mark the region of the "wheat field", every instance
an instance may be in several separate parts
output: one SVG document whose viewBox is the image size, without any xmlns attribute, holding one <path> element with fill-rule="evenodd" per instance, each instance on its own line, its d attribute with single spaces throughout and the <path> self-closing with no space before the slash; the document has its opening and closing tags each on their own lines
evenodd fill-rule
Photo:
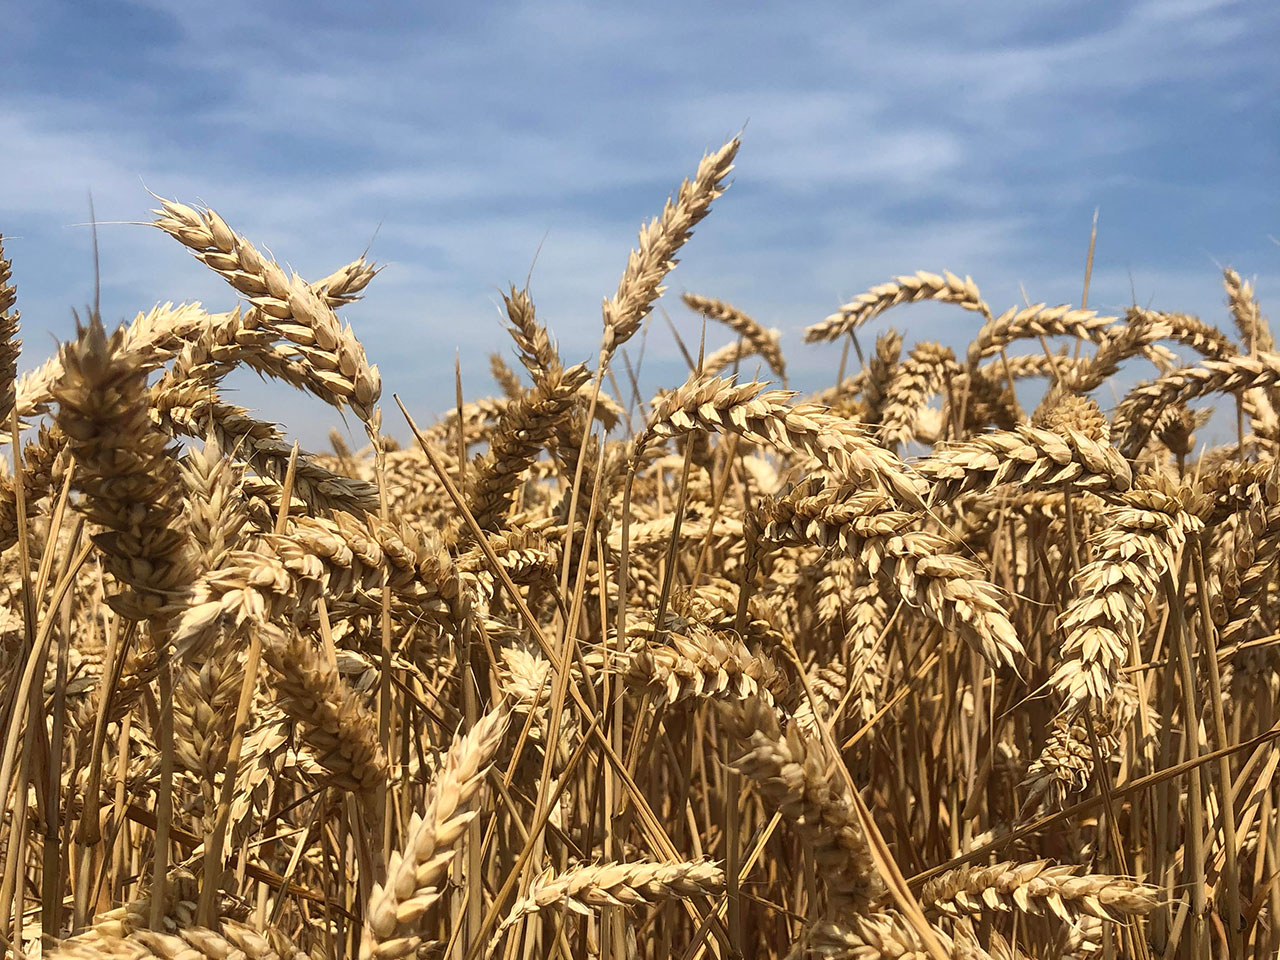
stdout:
<svg viewBox="0 0 1280 960">
<path fill-rule="evenodd" d="M 228 282 L 227 313 L 164 303 L 113 330 L 91 309 L 55 355 L 19 379 L 18 289 L 0 252 L 0 414 L 15 457 L 0 486 L 1 689 L 0 943 L 13 958 L 590 958 L 1264 958 L 1280 951 L 1280 827 L 1276 556 L 1280 546 L 1280 357 L 1249 283 L 1227 268 L 1224 324 L 1135 307 L 1115 317 L 1072 305 L 991 309 L 971 278 L 917 271 L 872 288 L 806 330 L 803 339 L 844 358 L 835 385 L 805 398 L 765 382 L 788 383 L 781 335 L 721 299 L 683 295 L 705 332 L 685 350 L 688 381 L 642 397 L 626 346 L 648 320 L 682 246 L 726 190 L 739 140 L 708 154 L 642 232 L 604 309 L 599 354 L 570 364 L 520 288 L 502 297 L 511 340 L 492 356 L 494 392 L 429 419 L 404 413 L 342 313 L 378 273 L 363 257 L 318 280 L 292 275 L 213 211 L 162 200 L 153 224 Z M 311 454 L 221 394 L 224 377 L 242 367 L 309 393 L 362 426 L 368 445 Z M 974 334 L 964 355 L 877 322 L 893 307 L 928 300 L 960 307 Z M 1134 386 L 1107 415 L 1092 396 L 1123 371 Z M 1212 404 L 1232 427 L 1227 446 L 1198 443 Z"/>
</svg>

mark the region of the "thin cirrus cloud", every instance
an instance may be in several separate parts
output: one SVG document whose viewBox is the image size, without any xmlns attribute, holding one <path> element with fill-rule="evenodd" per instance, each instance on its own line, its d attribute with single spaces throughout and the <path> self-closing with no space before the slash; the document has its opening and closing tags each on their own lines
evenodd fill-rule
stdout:
<svg viewBox="0 0 1280 960">
<path fill-rule="evenodd" d="M 1220 262 L 1257 277 L 1264 303 L 1274 288 L 1280 159 L 1272 57 L 1280 15 L 1272 6 L 1229 2 L 1039 3 L 940 4 L 757 6 L 658 2 L 640 7 L 579 2 L 454 5 L 225 4 L 109 3 L 90 6 L 52 1 L 9 17 L 14 49 L 0 121 L 9 133 L 0 190 L 0 219 L 20 287 L 29 367 L 71 330 L 70 310 L 92 296 L 88 195 L 101 222 L 103 311 L 120 319 L 161 300 L 200 299 L 215 310 L 233 303 L 229 290 L 157 231 L 113 222 L 145 220 L 154 192 L 214 205 L 234 226 L 305 276 L 322 275 L 366 248 L 387 268 L 349 315 L 391 389 L 424 413 L 452 403 L 455 350 L 470 394 L 487 391 L 487 352 L 508 349 L 496 313 L 499 286 L 531 276 L 539 309 L 572 359 L 592 357 L 599 334 L 599 300 L 613 291 L 637 230 L 705 151 L 746 125 L 734 184 L 684 252 L 669 285 L 726 298 L 783 331 L 798 387 L 815 386 L 835 372 L 831 348 L 803 346 L 799 331 L 866 286 L 917 268 L 972 274 L 997 309 L 1023 300 L 1078 301 L 1090 218 L 1102 208 L 1092 304 L 1108 311 L 1136 300 L 1221 320 Z M 307 443 L 318 444 L 334 417 L 314 401 L 239 378 L 237 399 L 283 421 Z M 972 316 L 919 306 L 896 320 L 913 337 L 962 345 L 974 331 Z M 647 385 L 684 376 L 678 351 L 659 317 L 645 342 Z M 682 335 L 696 342 L 700 325 L 674 299 L 665 306 Z"/>
</svg>

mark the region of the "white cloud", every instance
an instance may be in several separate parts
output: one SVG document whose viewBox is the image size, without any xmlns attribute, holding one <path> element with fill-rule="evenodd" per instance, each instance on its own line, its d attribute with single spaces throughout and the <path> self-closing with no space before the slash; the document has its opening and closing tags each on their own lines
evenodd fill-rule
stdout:
<svg viewBox="0 0 1280 960">
<path fill-rule="evenodd" d="M 1017 302 L 1021 280 L 1035 299 L 1077 299 L 1092 206 L 1105 202 L 1094 303 L 1126 303 L 1131 255 L 1140 300 L 1155 293 L 1161 306 L 1210 313 L 1221 304 L 1209 254 L 1266 272 L 1276 259 L 1264 238 L 1280 209 L 1263 194 L 1270 49 L 1256 37 L 1277 15 L 1232 2 L 982 4 L 948 20 L 935 5 L 912 3 L 854 10 L 836 3 L 735 17 L 727 4 L 617 8 L 579 2 L 497 4 L 483 9 L 404 6 L 397 17 L 380 21 L 371 9 L 320 4 L 293 18 L 291 6 L 228 1 L 217 9 L 151 0 L 139 4 L 166 39 L 137 49 L 138 74 L 110 89 L 88 83 L 10 96 L 0 108 L 8 138 L 0 210 L 16 261 L 33 361 L 45 348 L 42 329 L 68 330 L 68 309 L 90 293 L 88 230 L 64 226 L 86 219 L 86 191 L 92 188 L 100 219 L 143 220 L 150 202 L 141 183 L 162 194 L 212 203 L 234 226 L 306 275 L 324 274 L 374 240 L 372 255 L 391 264 L 350 315 L 388 383 L 421 409 L 451 403 L 453 349 L 461 349 L 469 385 L 486 380 L 485 353 L 508 348 L 495 317 L 496 286 L 523 279 L 541 243 L 533 287 L 540 309 L 573 357 L 592 355 L 599 335 L 599 299 L 612 292 L 642 220 L 653 215 L 702 151 L 749 120 L 734 185 L 685 251 L 669 285 L 724 297 L 789 332 L 798 372 L 835 369 L 826 352 L 799 346 L 799 330 L 865 287 L 914 268 L 971 272 L 995 305 Z M 138 226 L 101 228 L 107 311 L 124 316 L 159 299 L 202 298 L 214 309 L 231 303 L 230 290 L 167 238 Z M 1257 115 L 1228 129 L 1219 155 L 1184 158 L 1173 148 L 1195 123 L 1252 110 Z M 309 443 L 323 437 L 323 409 L 310 401 L 290 404 L 245 382 L 243 402 L 287 411 Z M 918 308 L 900 318 L 913 334 L 961 343 L 972 318 Z M 649 340 L 647 369 L 679 373 L 674 345 L 661 322 Z M 31 50 L 40 38 L 31 20 L 12 23 Z M 1155 203 L 1178 205 L 1177 216 L 1153 217 Z"/>
</svg>

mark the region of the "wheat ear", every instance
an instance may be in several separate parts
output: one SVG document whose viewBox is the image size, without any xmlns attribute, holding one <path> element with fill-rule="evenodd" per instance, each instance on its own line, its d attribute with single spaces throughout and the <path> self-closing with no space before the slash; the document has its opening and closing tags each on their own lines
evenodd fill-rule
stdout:
<svg viewBox="0 0 1280 960">
<path fill-rule="evenodd" d="M 423 812 L 412 814 L 402 847 L 392 852 L 385 881 L 374 886 L 366 908 L 364 933 L 360 954 L 361 960 L 395 960 L 413 955 L 423 940 L 416 930 L 418 921 L 443 894 L 442 886 L 462 838 L 483 800 L 484 774 L 507 728 L 508 714 L 501 709 L 482 716 L 468 732 L 455 738 L 430 788 Z"/>
<path fill-rule="evenodd" d="M 495 932 L 486 952 L 491 955 L 508 930 L 524 918 L 552 907 L 560 906 L 579 914 L 589 915 L 593 908 L 608 906 L 632 907 L 701 895 L 716 895 L 724 889 L 724 871 L 718 864 L 702 860 L 675 862 L 648 862 L 608 863 L 577 866 L 559 874 L 549 870 L 533 881 L 526 896 L 514 905 Z"/>
<path fill-rule="evenodd" d="M 262 624 L 255 627 L 263 636 L 263 659 L 272 669 L 281 709 L 301 725 L 303 738 L 315 754 L 317 761 L 331 774 L 333 785 L 360 795 L 367 803 L 371 801 L 379 785 L 386 782 L 387 760 L 379 743 L 376 718 L 367 710 L 322 651 L 295 629 L 278 627 L 273 624 Z"/>
<path fill-rule="evenodd" d="M 724 324 L 744 338 L 766 362 L 776 375 L 785 382 L 786 376 L 786 367 L 780 344 L 780 332 L 776 330 L 767 330 L 754 319 L 734 306 L 723 301 L 686 292 L 682 297 L 683 301 L 691 310 Z"/>
<path fill-rule="evenodd" d="M 217 213 L 210 208 L 202 212 L 180 203 L 163 199 L 154 224 L 183 244 L 202 262 L 223 277 L 235 289 L 247 297 L 253 306 L 253 320 L 296 346 L 296 352 L 310 360 L 338 402 L 348 402 L 364 422 L 371 422 L 382 390 L 378 368 L 369 364 L 364 350 L 349 326 L 343 327 L 333 310 L 353 298 L 352 286 L 362 286 L 372 275 L 371 268 L 345 269 L 313 287 L 296 275 L 288 276 L 275 261 L 265 257 L 244 237 L 235 233 Z"/>
<path fill-rule="evenodd" d="M 892 385 L 896 379 L 901 357 L 902 337 L 896 330 L 889 329 L 877 337 L 875 351 L 870 358 L 860 381 L 860 392 L 865 405 L 864 420 L 869 424 L 878 424 L 882 419 Z"/>
<path fill-rule="evenodd" d="M 21 341 L 16 338 L 20 327 L 20 313 L 14 309 L 16 301 L 16 290 L 11 281 L 11 261 L 4 257 L 3 236 L 0 234 L 0 423 L 8 424 L 16 401 L 16 387 L 17 365 L 21 349 Z"/>
<path fill-rule="evenodd" d="M 1227 294 L 1229 307 L 1238 329 L 1248 350 L 1270 352 L 1274 350 L 1275 344 L 1266 318 L 1262 315 L 1258 305 L 1252 284 L 1242 279 L 1238 273 L 1230 267 L 1225 267 L 1223 273 L 1224 284 Z"/>
<path fill-rule="evenodd" d="M 1110 875 L 1080 875 L 1080 868 L 1073 865 L 1055 865 L 1045 859 L 1024 863 L 1007 861 L 988 866 L 957 868 L 929 881 L 921 891 L 920 900 L 924 907 L 939 914 L 956 917 L 990 911 L 1009 913 L 1015 911 L 1035 915 L 1050 912 L 1065 922 L 1072 922 L 1082 914 L 1104 920 L 1117 920 L 1151 912 L 1157 905 L 1157 889 L 1146 884 Z"/>
<path fill-rule="evenodd" d="M 968 348 L 967 361 L 970 371 L 975 370 L 982 360 L 995 354 L 1018 339 L 1043 336 L 1069 336 L 1088 342 L 1100 342 L 1113 328 L 1116 317 L 1098 315 L 1095 311 L 1073 308 L 1066 304 L 1053 307 L 1040 303 L 1023 308 L 1012 308 L 984 325 Z"/>
<path fill-rule="evenodd" d="M 920 271 L 915 274 L 899 276 L 886 283 L 875 286 L 842 306 L 834 313 L 821 322 L 805 329 L 805 342 L 832 341 L 864 324 L 886 310 L 898 304 L 931 300 L 957 304 L 967 310 L 979 312 L 990 319 L 990 311 L 971 278 L 962 279 L 948 271 L 941 275 Z"/>
<path fill-rule="evenodd" d="M 786 391 L 765 391 L 760 383 L 736 385 L 724 379 L 696 377 L 655 404 L 646 432 L 637 443 L 636 458 L 640 456 L 651 439 L 697 431 L 741 433 L 748 439 L 811 456 L 837 474 L 884 491 L 906 504 L 923 507 L 927 485 L 895 455 L 872 440 L 861 426 L 834 415 L 821 405 L 788 403 L 794 395 Z"/>
<path fill-rule="evenodd" d="M 830 771 L 831 762 L 843 762 L 827 755 L 819 742 L 803 735 L 797 725 L 789 725 L 785 732 L 780 729 L 775 709 L 759 699 L 750 699 L 721 709 L 727 731 L 741 741 L 745 750 L 732 766 L 755 783 L 766 801 L 793 824 L 810 849 L 833 903 L 854 913 L 865 913 L 871 901 L 883 893 L 883 884 L 873 863 L 844 778 Z"/>
<path fill-rule="evenodd" d="M 858 915 L 844 914 L 837 920 L 820 920 L 807 930 L 804 941 L 798 945 L 800 957 L 828 960 L 931 960 L 934 956 L 920 935 L 900 912 L 891 912 Z M 987 960 L 984 952 L 973 949 L 974 945 L 958 942 L 934 926 L 931 931 L 950 957 L 967 960 Z M 798 956 L 795 950 L 790 956 Z"/>
<path fill-rule="evenodd" d="M 1026 655 L 1005 610 L 1003 593 L 987 580 L 978 564 L 958 554 L 959 544 L 943 535 L 912 529 L 920 523 L 920 516 L 897 509 L 884 496 L 855 492 L 848 487 L 826 486 L 817 479 L 803 482 L 784 497 L 765 506 L 763 539 L 776 543 L 809 543 L 836 549 L 859 560 L 869 574 L 892 586 L 908 605 L 918 609 L 945 628 L 956 632 L 993 665 L 1017 665 Z"/>
<path fill-rule="evenodd" d="M 543 324 L 536 319 L 534 303 L 527 289 L 517 289 L 512 285 L 509 294 L 503 294 L 504 305 L 510 324 L 508 330 L 520 351 L 522 364 L 530 371 L 536 383 L 551 370 L 562 368 L 559 352 Z"/>
<path fill-rule="evenodd" d="M 280 955 L 266 937 L 246 925 L 225 919 L 218 930 L 195 926 L 181 926 L 170 932 L 140 928 L 131 930 L 125 935 L 115 931 L 111 923 L 97 924 L 78 936 L 63 941 L 44 955 L 52 960 L 297 960 L 297 952 Z"/>
<path fill-rule="evenodd" d="M 488 453 L 477 462 L 469 491 L 469 506 L 482 529 L 494 529 L 502 524 L 513 497 L 527 470 L 576 400 L 579 390 L 588 379 L 589 373 L 585 366 L 579 365 L 565 371 L 556 367 L 546 372 L 527 396 L 508 405 L 493 431 Z"/>
<path fill-rule="evenodd" d="M 140 358 L 140 362 L 149 369 L 154 369 L 171 359 L 183 345 L 205 328 L 209 321 L 209 316 L 198 303 L 183 304 L 176 307 L 166 302 L 145 313 L 139 313 L 127 327 L 123 337 L 123 347 Z M 55 355 L 36 368 L 23 375 L 17 383 L 15 404 L 20 418 L 26 420 L 48 412 L 56 385 L 64 373 L 61 356 Z"/>
<path fill-rule="evenodd" d="M 1028 789 L 1019 818 L 1024 820 L 1044 803 L 1060 807 L 1087 788 L 1098 765 L 1104 765 L 1119 754 L 1122 735 L 1138 710 L 1139 694 L 1137 687 L 1129 681 L 1122 680 L 1116 684 L 1102 707 L 1088 715 L 1061 714 L 1054 719 L 1051 732 L 1039 754 L 1031 763 L 1021 784 Z"/>
<path fill-rule="evenodd" d="M 609 356 L 634 335 L 663 291 L 662 280 L 676 264 L 675 255 L 692 234 L 692 230 L 709 212 L 713 201 L 723 194 L 727 186 L 724 182 L 733 168 L 733 162 L 741 142 L 735 136 L 715 152 L 704 155 L 692 180 L 684 180 L 674 198 L 668 200 L 660 216 L 640 230 L 638 249 L 632 251 L 615 295 L 603 303 L 604 349 Z"/>
<path fill-rule="evenodd" d="M 920 473 L 934 482 L 938 500 L 946 503 L 963 492 L 976 491 L 985 492 L 1003 484 L 1015 484 L 1024 489 L 1067 489 L 1104 495 L 1127 491 L 1132 485 L 1132 470 L 1127 460 L 1106 440 L 1096 440 L 1070 426 L 1057 433 L 1028 425 L 1021 425 L 1013 430 L 987 434 L 945 448 L 918 462 L 916 466 Z"/>
<path fill-rule="evenodd" d="M 123 616 L 144 621 L 177 604 L 197 576 L 196 557 L 187 529 L 178 467 L 166 438 L 150 420 L 147 384 L 148 369 L 137 353 L 126 349 L 123 326 L 109 337 L 96 314 L 74 342 L 62 347 L 61 361 L 64 371 L 53 391 L 58 403 L 57 422 L 77 460 L 76 484 L 86 497 L 78 507 L 102 530 L 93 538 L 105 556 L 109 571 L 127 588 L 107 601 Z"/>
<path fill-rule="evenodd" d="M 892 448 L 913 438 L 916 424 L 929 399 L 943 389 L 947 382 L 959 372 L 951 349 L 936 343 L 927 342 L 918 344 L 911 350 L 906 360 L 898 364 L 886 390 L 881 418 L 880 437 L 885 444 Z"/>
<path fill-rule="evenodd" d="M 755 348 L 750 341 L 740 338 L 706 354 L 702 361 L 701 372 L 709 376 L 717 376 L 731 370 L 735 364 L 739 364 L 743 360 L 758 354 Z"/>
<path fill-rule="evenodd" d="M 659 700 L 673 703 L 692 698 L 710 698 L 730 700 L 759 697 L 769 704 L 773 702 L 772 689 L 782 686 L 777 670 L 772 661 L 751 651 L 734 632 L 714 629 L 698 619 L 668 609 L 661 629 L 650 619 L 629 627 L 629 647 L 624 656 L 623 678 L 632 688 L 651 693 Z"/>
<path fill-rule="evenodd" d="M 1131 646 L 1137 642 L 1146 624 L 1146 601 L 1158 591 L 1161 577 L 1171 569 L 1174 557 L 1188 535 L 1202 530 L 1203 498 L 1148 476 L 1135 489 L 1119 497 L 1116 504 L 1104 512 L 1098 531 L 1088 540 L 1092 560 L 1078 571 L 1072 583 L 1072 600 L 1059 621 L 1065 638 L 1061 662 L 1050 677 L 1050 685 L 1063 697 L 1065 713 L 1073 713 L 1090 702 L 1101 703 L 1109 698 Z"/>
<path fill-rule="evenodd" d="M 1116 409 L 1113 419 L 1112 434 L 1121 450 L 1128 456 L 1133 457 L 1150 432 L 1152 424 L 1165 407 L 1219 392 L 1233 393 L 1271 387 L 1280 381 L 1280 355 L 1272 353 L 1259 353 L 1249 356 L 1240 355 L 1217 360 L 1209 359 L 1196 366 L 1179 369 L 1134 388 Z"/>
</svg>

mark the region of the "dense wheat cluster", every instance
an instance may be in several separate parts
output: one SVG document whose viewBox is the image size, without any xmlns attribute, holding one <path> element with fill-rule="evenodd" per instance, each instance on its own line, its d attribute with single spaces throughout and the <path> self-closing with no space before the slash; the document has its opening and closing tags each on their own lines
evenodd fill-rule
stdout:
<svg viewBox="0 0 1280 960">
<path fill-rule="evenodd" d="M 54 357 L 17 379 L 17 293 L 0 258 L 0 412 L 16 456 L 0 484 L 0 686 L 6 693 L 0 718 L 0 935 L 7 957 L 231 958 L 901 958 L 1274 957 L 1280 945 L 1280 828 L 1277 550 L 1280 546 L 1280 356 L 1248 282 L 1225 271 L 1228 325 L 1135 307 L 1120 318 L 1069 305 L 991 309 L 971 279 L 917 271 L 872 288 L 805 332 L 842 367 L 836 385 L 804 398 L 752 378 L 787 376 L 781 336 L 728 302 L 686 294 L 707 328 L 685 384 L 643 398 L 626 347 L 650 316 L 680 249 L 726 188 L 739 143 L 709 153 L 642 234 L 604 311 L 599 354 L 564 358 L 524 289 L 503 296 L 511 347 L 492 358 L 497 391 L 433 419 L 399 411 L 343 313 L 377 274 L 363 258 L 310 281 L 288 272 L 213 211 L 163 200 L 154 224 L 228 282 L 227 313 L 165 303 L 114 330 L 92 310 Z M 222 395 L 224 377 L 242 367 L 308 392 L 363 425 L 367 447 L 310 454 Z M 885 326 L 885 312 L 926 299 L 959 307 L 973 337 L 963 354 Z M 1198 444 L 1212 402 L 1236 431 L 1226 447 Z M 1107 415 L 1095 399 L 1104 385 L 1141 380 Z"/>
</svg>

